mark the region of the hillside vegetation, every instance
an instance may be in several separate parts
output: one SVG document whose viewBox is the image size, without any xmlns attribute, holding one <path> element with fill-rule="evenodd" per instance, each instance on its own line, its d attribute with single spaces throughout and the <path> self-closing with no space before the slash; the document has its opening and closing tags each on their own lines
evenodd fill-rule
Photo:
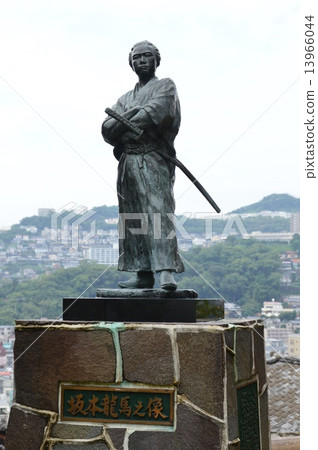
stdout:
<svg viewBox="0 0 318 450">
<path fill-rule="evenodd" d="M 242 306 L 244 315 L 251 315 L 261 311 L 262 302 L 274 298 L 279 300 L 284 293 L 280 282 L 281 276 L 281 267 L 280 254 L 288 250 L 295 249 L 300 244 L 296 238 L 290 245 L 282 243 L 262 243 L 252 240 L 244 240 L 230 237 L 223 243 L 215 245 L 209 248 L 196 247 L 182 255 L 184 259 L 186 270 L 184 274 L 176 276 L 180 289 L 195 289 L 199 294 L 199 298 L 217 298 L 222 297 L 229 302 L 234 302 Z M 45 318 L 52 319 L 61 318 L 63 297 L 94 297 L 97 288 L 117 288 L 118 281 L 129 277 L 129 274 L 118 272 L 116 267 L 84 262 L 77 268 L 65 269 L 61 268 L 49 275 L 43 275 L 36 279 L 19 283 L 15 281 L 5 283 L 1 286 L 0 297 L 0 324 L 13 324 L 15 319 L 36 319 Z M 298 279 L 290 289 L 290 293 L 299 293 Z"/>
<path fill-rule="evenodd" d="M 287 194 L 272 194 L 253 204 L 243 207 L 231 212 L 236 214 L 251 213 L 266 211 L 299 212 L 300 206 L 300 200 Z M 281 217 L 266 217 L 249 217 L 244 219 L 244 225 L 248 233 L 255 231 L 268 232 L 285 232 L 289 231 L 289 219 Z M 24 227 L 36 227 L 39 232 L 46 228 L 52 227 L 51 220 L 51 216 L 42 217 L 34 215 L 20 220 L 19 224 L 13 225 L 10 230 L 0 232 L 0 240 L 5 244 L 9 243 L 17 233 L 32 234 L 31 232 L 26 231 Z M 117 229 L 116 223 L 105 223 L 106 219 L 116 218 L 118 215 L 118 206 L 103 206 L 97 206 L 91 209 L 96 212 L 90 219 L 85 221 L 80 227 L 84 230 L 89 230 L 91 221 L 96 221 L 96 226 L 97 230 L 102 230 Z M 184 226 L 188 233 L 197 234 L 204 234 L 205 221 L 202 219 L 189 218 L 186 222 Z M 221 235 L 227 221 L 220 219 L 213 221 L 213 232 Z M 58 226 L 60 226 L 61 220 L 71 211 L 66 211 L 58 217 Z M 81 216 L 74 216 L 73 221 Z"/>
<path fill-rule="evenodd" d="M 244 213 L 257 213 L 263 211 L 282 211 L 292 213 L 296 213 L 300 211 L 300 199 L 294 197 L 287 194 L 272 194 L 265 197 L 260 201 L 256 203 L 236 209 L 233 213 L 243 214 Z"/>
</svg>

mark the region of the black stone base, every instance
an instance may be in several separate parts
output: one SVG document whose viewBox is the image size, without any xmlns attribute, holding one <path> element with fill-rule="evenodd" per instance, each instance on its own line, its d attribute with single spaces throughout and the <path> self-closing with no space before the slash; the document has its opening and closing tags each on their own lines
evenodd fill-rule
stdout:
<svg viewBox="0 0 318 450">
<path fill-rule="evenodd" d="M 185 323 L 196 323 L 196 306 L 197 300 L 192 298 L 185 299 L 183 298 L 141 298 L 136 297 L 130 298 L 110 297 L 104 298 L 63 298 L 63 320 L 76 321 L 100 321 L 123 322 L 157 322 L 174 323 L 178 322 Z"/>
</svg>

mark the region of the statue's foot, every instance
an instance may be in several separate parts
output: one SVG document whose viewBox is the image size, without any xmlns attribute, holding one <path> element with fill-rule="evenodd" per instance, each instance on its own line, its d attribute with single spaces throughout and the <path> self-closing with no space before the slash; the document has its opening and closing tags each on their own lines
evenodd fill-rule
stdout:
<svg viewBox="0 0 318 450">
<path fill-rule="evenodd" d="M 129 279 L 130 280 L 118 282 L 118 286 L 122 288 L 131 289 L 144 289 L 148 288 L 149 289 L 153 288 L 155 281 L 154 277 L 152 272 L 137 272 L 134 276 Z"/>
<path fill-rule="evenodd" d="M 175 290 L 177 289 L 177 285 L 176 281 L 175 281 L 171 271 L 165 270 L 164 270 L 160 272 L 160 285 L 161 289 L 170 290 Z"/>
</svg>

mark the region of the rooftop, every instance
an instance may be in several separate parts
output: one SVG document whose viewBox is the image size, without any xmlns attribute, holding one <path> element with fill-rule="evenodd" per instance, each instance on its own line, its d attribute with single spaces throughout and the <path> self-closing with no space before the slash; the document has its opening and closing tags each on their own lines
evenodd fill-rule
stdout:
<svg viewBox="0 0 318 450">
<path fill-rule="evenodd" d="M 269 387 L 269 415 L 270 419 L 271 433 L 281 436 L 300 435 L 300 429 L 300 362 L 299 358 L 274 356 L 267 360 L 267 375 Z"/>
</svg>

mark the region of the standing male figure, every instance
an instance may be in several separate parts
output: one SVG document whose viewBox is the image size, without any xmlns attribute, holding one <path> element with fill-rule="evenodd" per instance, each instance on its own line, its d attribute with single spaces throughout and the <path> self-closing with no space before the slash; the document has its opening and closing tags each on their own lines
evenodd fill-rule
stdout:
<svg viewBox="0 0 318 450">
<path fill-rule="evenodd" d="M 106 142 L 114 146 L 114 155 L 119 160 L 117 184 L 119 207 L 119 230 L 125 230 L 124 236 L 119 235 L 119 253 L 118 270 L 123 271 L 135 272 L 134 276 L 126 282 L 119 282 L 121 288 L 152 288 L 154 284 L 154 273 L 160 272 L 160 287 L 169 290 L 178 288 L 171 272 L 179 273 L 185 271 L 177 247 L 177 242 L 173 220 L 175 205 L 173 190 L 175 167 L 156 152 L 157 150 L 175 157 L 174 140 L 180 127 L 180 106 L 177 92 L 174 82 L 168 78 L 160 80 L 155 76 L 155 72 L 160 63 L 160 53 L 154 45 L 147 41 L 143 41 L 134 45 L 129 55 L 129 64 L 138 76 L 139 80 L 134 89 L 123 95 L 112 108 L 116 112 L 141 129 L 143 133 L 139 136 L 126 128 L 122 123 L 108 116 L 102 124 L 102 134 Z M 148 226 L 138 233 L 138 225 L 134 222 L 137 229 L 127 232 L 128 224 L 131 230 L 131 222 L 127 219 L 139 216 L 144 217 Z"/>
</svg>

